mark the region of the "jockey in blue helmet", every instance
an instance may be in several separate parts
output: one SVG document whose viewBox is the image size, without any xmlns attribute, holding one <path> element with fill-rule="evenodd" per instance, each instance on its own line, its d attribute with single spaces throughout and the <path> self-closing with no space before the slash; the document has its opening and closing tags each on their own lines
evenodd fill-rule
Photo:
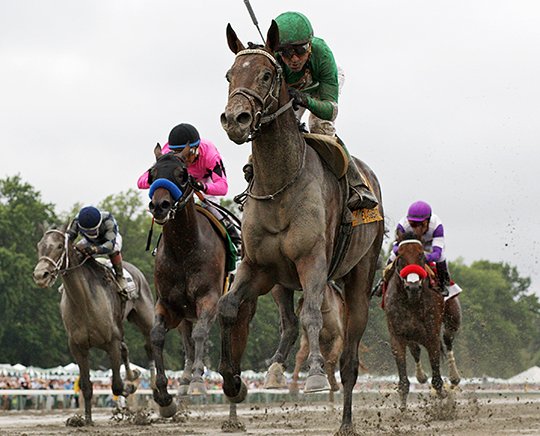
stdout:
<svg viewBox="0 0 540 436">
<path fill-rule="evenodd" d="M 103 255 L 108 255 L 112 263 L 116 279 L 121 290 L 121 294 L 125 296 L 127 284 L 123 274 L 123 270 L 121 250 L 122 246 L 122 237 L 118 230 L 116 221 L 111 213 L 105 211 L 101 211 L 93 206 L 86 206 L 81 209 L 76 217 L 71 223 L 67 231 L 69 239 L 74 241 L 80 233 L 82 239 L 75 245 L 79 250 L 88 256 Z"/>
</svg>

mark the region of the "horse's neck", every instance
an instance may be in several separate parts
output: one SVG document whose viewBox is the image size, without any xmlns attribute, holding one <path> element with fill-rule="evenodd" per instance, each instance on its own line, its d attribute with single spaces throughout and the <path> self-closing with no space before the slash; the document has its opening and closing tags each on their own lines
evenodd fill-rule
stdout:
<svg viewBox="0 0 540 436">
<path fill-rule="evenodd" d="M 166 224 L 163 228 L 163 242 L 166 247 L 171 247 L 174 254 L 179 254 L 186 250 L 191 250 L 195 242 L 199 236 L 199 225 L 195 204 L 193 201 L 189 201 L 184 208 L 176 213 L 175 217 Z"/>
<path fill-rule="evenodd" d="M 292 179 L 303 163 L 305 142 L 299 130 L 294 112 L 290 109 L 276 119 L 275 121 L 261 127 L 260 135 L 253 141 L 252 156 L 255 179 L 255 194 L 262 195 L 271 194 L 282 187 Z"/>
<path fill-rule="evenodd" d="M 94 300 L 91 293 L 90 284 L 88 278 L 84 276 L 87 272 L 86 265 L 81 265 L 81 262 L 73 244 L 70 241 L 67 245 L 67 252 L 66 257 L 67 261 L 63 266 L 65 272 L 60 276 L 64 285 L 64 292 L 66 300 L 73 309 L 70 310 L 71 312 L 76 311 L 83 314 L 87 313 Z"/>
</svg>

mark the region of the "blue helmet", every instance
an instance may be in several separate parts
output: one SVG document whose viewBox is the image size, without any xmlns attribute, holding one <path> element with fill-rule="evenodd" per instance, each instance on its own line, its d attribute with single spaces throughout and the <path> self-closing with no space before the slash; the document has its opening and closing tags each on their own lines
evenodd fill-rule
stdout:
<svg viewBox="0 0 540 436">
<path fill-rule="evenodd" d="M 90 206 L 86 206 L 81 209 L 78 215 L 78 225 L 82 232 L 86 234 L 89 233 L 97 233 L 97 230 L 100 225 L 102 221 L 102 216 L 100 211 L 96 207 Z"/>
</svg>

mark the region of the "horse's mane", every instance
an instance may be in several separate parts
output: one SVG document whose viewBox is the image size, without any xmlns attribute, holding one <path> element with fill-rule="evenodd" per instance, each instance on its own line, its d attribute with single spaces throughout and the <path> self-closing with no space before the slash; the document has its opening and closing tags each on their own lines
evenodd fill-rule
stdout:
<svg viewBox="0 0 540 436">
<path fill-rule="evenodd" d="M 257 44 L 252 42 L 248 42 L 248 49 L 265 49 L 265 46 L 261 44 Z"/>
</svg>

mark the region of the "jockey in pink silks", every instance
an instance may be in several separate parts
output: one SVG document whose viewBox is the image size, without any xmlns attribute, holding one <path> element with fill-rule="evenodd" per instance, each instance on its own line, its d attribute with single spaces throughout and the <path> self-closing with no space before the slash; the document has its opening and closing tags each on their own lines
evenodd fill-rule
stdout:
<svg viewBox="0 0 540 436">
<path fill-rule="evenodd" d="M 206 194 L 206 198 L 218 203 L 216 196 L 225 196 L 228 191 L 228 186 L 225 168 L 219 152 L 216 147 L 211 141 L 201 138 L 195 127 L 185 122 L 176 126 L 171 130 L 168 142 L 161 148 L 164 154 L 171 152 L 179 152 L 189 146 L 192 151 L 186 161 L 188 174 L 195 180 L 194 188 Z M 230 236 L 232 241 L 238 248 L 241 244 L 241 238 L 238 230 L 231 220 L 209 204 L 203 201 L 202 206 L 207 209 L 222 222 Z M 146 189 L 150 188 L 147 171 L 139 177 L 137 184 L 140 189 Z"/>
</svg>

